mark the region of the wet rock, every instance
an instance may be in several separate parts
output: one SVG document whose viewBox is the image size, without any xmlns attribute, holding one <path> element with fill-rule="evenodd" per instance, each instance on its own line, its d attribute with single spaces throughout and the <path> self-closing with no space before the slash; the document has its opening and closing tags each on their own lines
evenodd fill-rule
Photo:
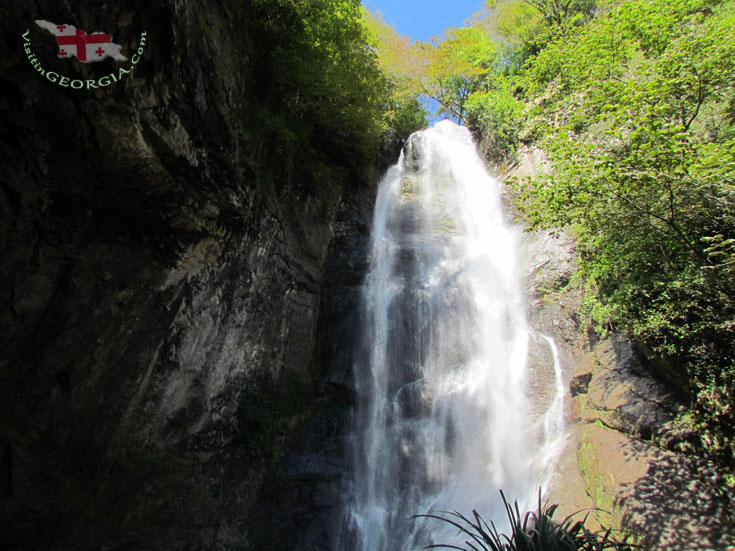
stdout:
<svg viewBox="0 0 735 551">
<path fill-rule="evenodd" d="M 662 383 L 645 370 L 643 359 L 636 351 L 629 340 L 621 336 L 604 340 L 596 345 L 592 352 L 595 369 L 588 388 L 586 410 L 605 425 L 630 435 L 649 440 L 666 423 L 671 421 L 681 406 L 676 395 Z"/>
<path fill-rule="evenodd" d="M 300 431 L 300 436 L 261 493 L 248 522 L 250 547 L 257 550 L 330 551 L 336 549 L 336 542 L 344 531 L 343 497 L 349 490 L 351 481 L 345 477 L 352 469 L 352 457 L 349 453 L 354 407 L 358 398 L 354 386 L 354 370 L 364 356 L 358 335 L 362 334 L 362 314 L 360 306 L 363 285 L 369 264 L 370 233 L 376 189 L 366 187 L 349 193 L 340 205 L 336 216 L 334 240 L 325 264 L 324 284 L 319 323 L 319 359 L 323 372 L 317 383 L 317 398 L 321 408 L 317 418 L 310 421 Z"/>
<path fill-rule="evenodd" d="M 347 482 L 343 479 L 349 468 L 349 457 L 345 455 L 346 429 L 352 424 L 347 410 L 329 419 L 315 419 L 304 427 L 301 436 L 273 479 L 265 485 L 262 496 L 250 516 L 249 523 L 251 548 L 262 550 L 298 550 L 330 551 L 334 549 L 340 530 L 343 512 L 341 499 Z"/>
<path fill-rule="evenodd" d="M 405 166 L 408 171 L 418 171 L 422 165 L 422 156 L 425 149 L 421 144 L 424 139 L 423 135 L 417 133 L 412 135 L 408 140 L 405 147 L 404 158 L 404 162 Z"/>
<path fill-rule="evenodd" d="M 726 550 L 733 540 L 732 528 L 726 524 L 732 502 L 714 476 L 713 466 L 705 460 L 689 457 L 663 450 L 650 443 L 628 437 L 622 433 L 595 424 L 585 427 L 577 454 L 586 484 L 586 490 L 597 506 L 607 512 L 596 516 L 602 526 L 622 526 L 637 537 L 639 542 L 650 550 L 690 549 L 694 551 L 715 550 Z"/>
<path fill-rule="evenodd" d="M 572 398 L 582 394 L 587 394 L 589 389 L 589 385 L 592 378 L 592 373 L 583 373 L 585 374 L 575 375 L 570 382 L 569 387 L 570 394 Z"/>
</svg>

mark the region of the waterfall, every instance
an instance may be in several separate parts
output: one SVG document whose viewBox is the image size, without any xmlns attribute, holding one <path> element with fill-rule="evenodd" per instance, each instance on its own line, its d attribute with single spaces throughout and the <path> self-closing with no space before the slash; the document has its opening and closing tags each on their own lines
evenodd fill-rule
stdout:
<svg viewBox="0 0 735 551">
<path fill-rule="evenodd" d="M 342 549 L 365 551 L 406 551 L 433 542 L 450 542 L 457 531 L 411 516 L 427 512 L 456 510 L 470 515 L 473 508 L 502 527 L 504 512 L 498 489 L 525 508 L 533 505 L 540 485 L 548 482 L 563 430 L 563 387 L 556 349 L 552 340 L 542 336 L 553 351 L 553 395 L 550 405 L 537 412 L 528 391 L 527 356 L 532 333 L 528 326 L 517 258 L 517 230 L 505 224 L 498 182 L 488 175 L 467 130 L 446 120 L 411 137 L 398 163 L 387 172 L 379 187 L 373 225 L 371 265 L 364 288 L 364 352 L 354 368 L 358 399 L 354 448 L 354 480 L 348 514 L 353 537 Z"/>
</svg>

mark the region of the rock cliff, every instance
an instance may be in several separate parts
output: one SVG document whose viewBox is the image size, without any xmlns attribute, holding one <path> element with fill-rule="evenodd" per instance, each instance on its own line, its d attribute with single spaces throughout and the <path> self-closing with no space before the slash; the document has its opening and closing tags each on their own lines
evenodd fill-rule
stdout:
<svg viewBox="0 0 735 551">
<path fill-rule="evenodd" d="M 3 259 L 0 271 L 0 405 L 0 539 L 8 549 L 242 549 L 254 544 L 248 519 L 262 487 L 306 420 L 314 417 L 328 423 L 350 396 L 344 389 L 346 359 L 333 332 L 350 331 L 351 286 L 361 277 L 360 248 L 350 260 L 350 240 L 333 241 L 365 221 L 373 191 L 369 176 L 345 167 L 319 172 L 311 153 L 290 148 L 259 111 L 269 78 L 265 45 L 232 24 L 235 3 L 172 0 L 62 3 L 39 0 L 2 6 L 0 132 L 0 245 Z M 35 18 L 74 25 L 89 32 L 103 29 L 128 52 L 135 52 L 145 32 L 145 50 L 131 72 L 105 88 L 78 90 L 52 82 L 31 65 L 22 34 L 45 69 L 86 81 L 118 70 L 112 58 L 92 65 L 57 58 L 53 36 L 34 25 Z M 362 208 L 346 202 L 353 194 Z M 386 163 L 398 152 L 385 151 Z"/>
</svg>

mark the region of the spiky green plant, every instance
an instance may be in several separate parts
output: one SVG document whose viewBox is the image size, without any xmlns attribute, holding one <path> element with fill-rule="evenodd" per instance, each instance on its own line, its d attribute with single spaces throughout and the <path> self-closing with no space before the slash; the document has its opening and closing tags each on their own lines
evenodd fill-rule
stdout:
<svg viewBox="0 0 735 551">
<path fill-rule="evenodd" d="M 474 509 L 470 518 L 456 511 L 442 513 L 448 516 L 430 514 L 417 516 L 436 519 L 450 524 L 458 529 L 460 534 L 468 538 L 464 543 L 465 547 L 449 544 L 434 544 L 424 547 L 428 549 L 450 549 L 462 551 L 630 551 L 639 547 L 626 541 L 620 542 L 615 540 L 610 529 L 600 533 L 595 533 L 585 528 L 587 516 L 575 521 L 578 512 L 568 516 L 559 523 L 553 520 L 553 516 L 559 506 L 542 503 L 540 491 L 537 510 L 521 515 L 517 501 L 511 505 L 501 490 L 501 494 L 510 525 L 510 535 L 499 533 L 493 521 L 488 522 Z"/>
</svg>

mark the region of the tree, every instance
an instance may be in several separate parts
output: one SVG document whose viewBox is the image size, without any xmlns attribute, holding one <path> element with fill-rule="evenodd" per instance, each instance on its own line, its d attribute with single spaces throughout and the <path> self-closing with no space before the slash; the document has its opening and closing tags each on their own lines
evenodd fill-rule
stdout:
<svg viewBox="0 0 735 551">
<path fill-rule="evenodd" d="M 590 312 L 600 326 L 612 325 L 627 331 L 656 354 L 680 366 L 678 381 L 693 394 L 705 416 L 731 438 L 735 428 L 732 400 L 735 376 L 735 279 L 733 268 L 735 235 L 735 131 L 731 109 L 735 96 L 735 2 L 710 0 L 654 0 L 644 3 L 628 0 L 600 12 L 597 18 L 566 39 L 555 41 L 529 61 L 524 77 L 527 90 L 544 94 L 544 105 L 538 111 L 537 122 L 552 160 L 553 175 L 523 188 L 526 213 L 535 224 L 547 227 L 572 226 L 579 239 L 583 275 L 597 293 Z M 710 444 L 709 452 L 732 459 L 735 448 L 731 439 L 730 446 Z"/>
<path fill-rule="evenodd" d="M 383 73 L 387 76 L 390 92 L 386 116 L 388 125 L 405 141 L 412 132 L 427 127 L 427 114 L 419 98 L 423 91 L 421 80 L 425 73 L 426 60 L 422 48 L 407 37 L 401 35 L 391 26 L 384 21 L 381 14 L 363 9 L 362 19 L 369 31 L 370 41 L 376 49 L 379 62 Z"/>
<path fill-rule="evenodd" d="M 457 122 L 462 123 L 466 115 L 466 104 L 471 94 L 483 88 L 488 77 L 496 67 L 499 59 L 497 46 L 485 29 L 478 25 L 472 25 L 465 27 L 447 29 L 441 39 L 435 39 L 430 43 L 423 45 L 428 62 L 427 73 L 423 83 L 426 93 L 440 103 L 440 112 L 446 113 Z"/>
<path fill-rule="evenodd" d="M 566 36 L 573 29 L 589 21 L 596 12 L 597 4 L 596 0 L 486 0 L 486 24 L 491 34 L 499 37 L 504 46 L 504 55 L 506 62 L 507 72 L 514 73 L 519 71 L 527 59 L 539 53 L 547 44 L 560 37 Z"/>
<path fill-rule="evenodd" d="M 567 34 L 572 26 L 580 25 L 587 20 L 593 15 L 596 4 L 594 0 L 523 0 L 523 2 L 535 8 L 541 15 L 550 27 L 554 28 L 559 35 L 563 36 Z"/>
<path fill-rule="evenodd" d="M 369 163 L 382 130 L 386 99 L 388 95 L 386 79 L 382 73 L 374 50 L 369 43 L 367 29 L 362 21 L 361 3 L 357 0 L 240 0 L 238 7 L 244 37 L 253 43 L 253 50 L 259 53 L 251 59 L 256 77 L 252 85 L 252 93 L 264 108 L 258 115 L 262 120 L 263 125 L 284 148 L 314 148 L 324 154 L 356 166 Z"/>
</svg>

